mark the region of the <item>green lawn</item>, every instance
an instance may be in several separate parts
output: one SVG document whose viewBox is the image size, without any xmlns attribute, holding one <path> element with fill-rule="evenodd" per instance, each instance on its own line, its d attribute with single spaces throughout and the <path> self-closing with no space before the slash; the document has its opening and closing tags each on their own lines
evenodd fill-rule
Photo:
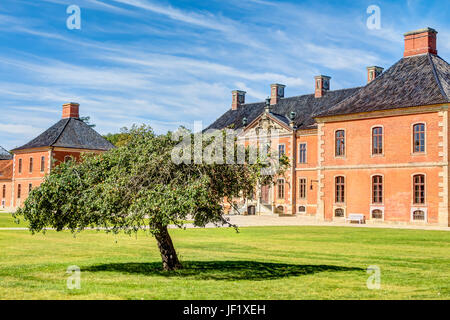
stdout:
<svg viewBox="0 0 450 320">
<path fill-rule="evenodd" d="M 5 212 L 1 210 L 0 211 L 0 228 L 9 227 L 7 228 L 22 227 L 28 227 L 27 223 L 21 219 L 20 218 L 19 224 L 16 223 L 14 218 L 12 217 L 12 213 Z"/>
<path fill-rule="evenodd" d="M 23 217 L 19 218 L 18 222 L 12 217 L 12 213 L 10 213 L 0 210 L 0 228 L 16 228 L 16 227 L 20 228 L 24 228 L 28 227 L 28 222 L 24 221 Z M 183 223 L 188 224 L 193 223 L 193 221 L 191 220 L 183 220 Z"/>
<path fill-rule="evenodd" d="M 0 231 L 0 299 L 450 299 L 450 232 L 394 229 L 378 229 L 343 227 L 255 227 L 241 229 L 238 235 L 231 229 L 192 229 L 171 231 L 177 249 L 186 268 L 182 271 L 169 273 L 160 271 L 160 258 L 154 239 L 142 232 L 138 236 L 114 235 L 93 231 L 86 231 L 75 237 L 68 232 L 57 233 L 53 231 L 33 236 L 27 231 Z M 66 268 L 74 264 L 81 268 L 81 289 L 69 291 L 66 287 Z M 381 290 L 369 290 L 366 286 L 368 275 L 365 271 L 370 264 L 381 267 Z"/>
</svg>

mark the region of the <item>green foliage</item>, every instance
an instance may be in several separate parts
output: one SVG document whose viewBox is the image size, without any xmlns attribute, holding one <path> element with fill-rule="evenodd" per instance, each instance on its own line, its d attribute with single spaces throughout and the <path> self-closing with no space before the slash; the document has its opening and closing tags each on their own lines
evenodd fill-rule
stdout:
<svg viewBox="0 0 450 320">
<path fill-rule="evenodd" d="M 94 128 L 97 126 L 95 124 L 91 124 L 90 121 L 90 117 L 88 116 L 84 116 L 86 117 L 80 117 L 79 119 L 88 125 L 89 127 Z"/>
<path fill-rule="evenodd" d="M 213 164 L 174 163 L 171 158 L 172 149 L 182 140 L 174 140 L 171 132 L 164 135 L 157 135 L 147 126 L 133 128 L 122 132 L 130 138 L 126 144 L 100 155 L 85 155 L 80 163 L 69 161 L 55 168 L 38 189 L 34 189 L 16 215 L 23 216 L 29 223 L 31 232 L 40 232 L 46 227 L 52 227 L 59 231 L 66 228 L 74 232 L 80 231 L 88 227 L 99 227 L 115 233 L 120 231 L 135 232 L 146 226 L 153 235 L 172 223 L 182 227 L 186 220 L 192 220 L 196 226 L 204 226 L 208 223 L 222 224 L 226 222 L 223 216 L 222 202 L 225 197 L 230 199 L 254 190 L 257 184 L 263 180 L 267 182 L 273 176 L 262 176 L 261 170 L 268 166 L 259 159 L 256 164 Z M 287 159 L 283 158 L 279 169 L 280 173 L 287 166 Z M 248 148 L 245 153 L 248 160 Z"/>
<path fill-rule="evenodd" d="M 127 144 L 130 139 L 130 135 L 127 128 L 126 127 L 122 127 L 120 131 L 122 131 L 120 133 L 116 133 L 114 134 L 110 133 L 103 136 L 104 138 L 117 147 L 123 146 Z"/>
</svg>

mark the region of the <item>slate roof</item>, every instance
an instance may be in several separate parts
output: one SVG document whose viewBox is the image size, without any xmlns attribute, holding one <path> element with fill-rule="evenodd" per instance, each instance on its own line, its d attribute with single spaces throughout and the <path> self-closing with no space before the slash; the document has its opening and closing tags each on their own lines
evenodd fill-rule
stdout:
<svg viewBox="0 0 450 320">
<path fill-rule="evenodd" d="M 0 146 L 0 160 L 11 160 L 13 157 L 10 153 Z"/>
<path fill-rule="evenodd" d="M 13 171 L 13 163 L 12 159 L 10 160 L 4 161 L 0 161 L 0 181 L 8 181 L 12 179 Z"/>
<path fill-rule="evenodd" d="M 282 121 L 288 124 L 291 111 L 297 112 L 294 122 L 298 129 L 307 129 L 314 128 L 316 125 L 314 118 L 315 115 L 333 106 L 339 102 L 350 96 L 361 88 L 354 88 L 330 91 L 326 92 L 323 97 L 317 98 L 312 94 L 283 98 L 275 105 L 271 105 L 271 113 Z M 265 102 L 243 104 L 236 110 L 229 110 L 220 117 L 206 129 L 222 129 L 230 126 L 236 129 L 243 127 L 242 121 L 243 117 L 247 118 L 247 123 L 249 124 L 264 112 Z"/>
<path fill-rule="evenodd" d="M 446 103 L 450 102 L 450 65 L 440 57 L 432 54 L 425 54 L 403 58 L 383 73 L 383 74 L 348 98 L 339 103 L 333 107 L 321 113 L 319 116 L 327 116 L 374 111 Z"/>
<path fill-rule="evenodd" d="M 113 145 L 85 123 L 77 118 L 66 118 L 59 121 L 51 127 L 34 139 L 26 144 L 11 151 L 14 151 L 33 148 L 46 147 L 57 147 L 72 148 L 92 150 L 100 150 L 105 151 L 114 148 Z"/>
</svg>

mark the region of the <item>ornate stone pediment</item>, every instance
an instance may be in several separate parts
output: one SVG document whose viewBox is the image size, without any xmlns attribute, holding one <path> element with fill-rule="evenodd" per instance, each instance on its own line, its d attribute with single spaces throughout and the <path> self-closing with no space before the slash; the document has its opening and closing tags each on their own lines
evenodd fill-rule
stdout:
<svg viewBox="0 0 450 320">
<path fill-rule="evenodd" d="M 244 130 L 240 136 L 245 137 L 265 137 L 275 135 L 282 135 L 289 134 L 293 131 L 288 125 L 283 123 L 281 120 L 277 119 L 269 113 L 264 112 L 257 118 Z"/>
</svg>

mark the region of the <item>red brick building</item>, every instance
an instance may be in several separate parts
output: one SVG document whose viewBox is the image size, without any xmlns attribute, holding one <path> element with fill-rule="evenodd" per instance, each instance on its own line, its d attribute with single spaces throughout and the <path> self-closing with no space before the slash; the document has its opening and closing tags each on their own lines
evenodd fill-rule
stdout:
<svg viewBox="0 0 450 320">
<path fill-rule="evenodd" d="M 11 204 L 11 196 L 13 165 L 13 156 L 3 148 L 0 145 L 0 209 L 10 208 Z"/>
<path fill-rule="evenodd" d="M 82 153 L 91 152 L 100 153 L 113 148 L 113 145 L 105 139 L 87 124 L 80 120 L 79 115 L 79 104 L 75 103 L 68 103 L 63 105 L 62 115 L 62 119 L 37 137 L 21 147 L 12 150 L 13 156 L 8 153 L 3 152 L 5 160 L 0 160 L 0 171 L 3 170 L 5 179 L 0 175 L 0 188 L 5 188 L 5 194 L 0 190 L 0 199 L 7 209 L 12 209 L 21 205 L 32 189 L 39 186 L 43 181 L 45 177 L 52 169 L 56 165 L 72 157 L 78 160 Z"/>
<path fill-rule="evenodd" d="M 231 108 L 211 125 L 209 129 L 235 128 L 244 130 L 238 138 L 246 143 L 261 141 L 265 138 L 257 134 L 261 128 L 277 129 L 280 133 L 276 145 L 269 143 L 271 150 L 277 148 L 290 158 L 292 167 L 283 176 L 277 177 L 275 185 L 260 186 L 252 199 L 236 199 L 241 211 L 251 214 L 274 214 L 311 216 L 318 220 L 333 221 L 343 221 L 351 214 L 363 215 L 367 223 L 427 224 L 449 226 L 449 139 L 450 65 L 437 54 L 437 31 L 427 28 L 404 34 L 405 45 L 404 56 L 396 63 L 385 71 L 381 67 L 371 66 L 367 68 L 368 83 L 362 87 L 330 91 L 330 77 L 321 75 L 314 78 L 314 94 L 291 97 L 284 97 L 284 84 L 271 84 L 271 96 L 264 102 L 246 104 L 244 91 L 233 91 Z"/>
</svg>

